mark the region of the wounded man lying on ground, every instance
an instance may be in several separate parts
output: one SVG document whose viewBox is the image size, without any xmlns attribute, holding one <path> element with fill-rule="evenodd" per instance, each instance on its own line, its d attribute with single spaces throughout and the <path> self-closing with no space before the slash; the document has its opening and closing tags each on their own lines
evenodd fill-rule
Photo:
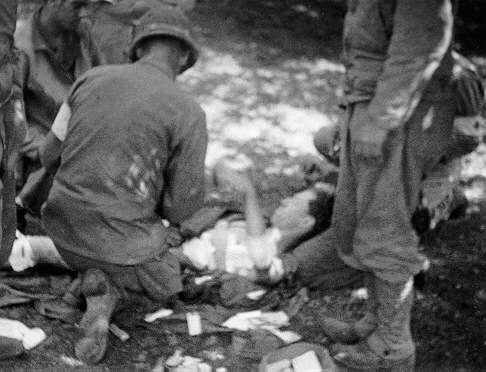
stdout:
<svg viewBox="0 0 486 372">
<path fill-rule="evenodd" d="M 80 293 L 86 298 L 87 309 L 80 324 L 85 336 L 75 346 L 76 357 L 87 363 L 98 363 L 105 353 L 109 323 L 112 313 L 129 291 L 144 293 L 154 300 L 167 303 L 182 290 L 182 279 L 178 259 L 168 251 L 174 244 L 170 230 L 163 225 L 163 218 L 175 225 L 186 219 L 202 206 L 204 194 L 204 165 L 207 142 L 207 133 L 204 112 L 192 98 L 177 87 L 175 77 L 194 64 L 198 56 L 187 18 L 178 10 L 160 5 L 161 9 L 153 9 L 146 14 L 134 30 L 134 40 L 131 46 L 132 64 L 95 67 L 75 82 L 50 131 L 41 152 L 41 159 L 47 170 L 59 164 L 51 191 L 42 212 L 42 222 L 49 239 L 44 239 L 43 252 L 57 252 L 64 266 L 81 273 Z M 23 255 L 14 249 L 10 260 L 12 264 Z"/>
<path fill-rule="evenodd" d="M 222 189 L 228 189 L 242 195 L 245 202 L 244 211 L 244 219 L 234 215 L 218 220 L 214 227 L 204 232 L 201 236 L 182 243 L 182 253 L 187 256 L 196 269 L 220 270 L 239 274 L 258 281 L 265 279 L 276 280 L 280 278 L 283 273 L 281 262 L 277 257 L 280 253 L 288 251 L 302 242 L 324 230 L 329 226 L 332 211 L 333 187 L 327 184 L 321 184 L 299 192 L 288 198 L 284 199 L 270 217 L 271 226 L 268 228 L 261 209 L 256 189 L 247 174 L 235 170 L 226 162 L 220 162 L 215 168 L 214 175 L 217 186 Z M 267 277 L 269 267 L 271 277 Z"/>
</svg>

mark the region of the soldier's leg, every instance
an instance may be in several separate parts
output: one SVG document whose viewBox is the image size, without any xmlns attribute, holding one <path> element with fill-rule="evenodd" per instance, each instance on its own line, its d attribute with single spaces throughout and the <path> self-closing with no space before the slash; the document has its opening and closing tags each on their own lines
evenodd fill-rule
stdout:
<svg viewBox="0 0 486 372">
<path fill-rule="evenodd" d="M 413 300 L 413 278 L 405 282 L 393 283 L 375 277 L 375 282 L 377 297 L 377 303 L 376 316 L 378 321 L 376 330 L 364 340 L 355 345 L 336 344 L 330 349 L 337 363 L 348 368 L 360 370 L 385 370 L 397 372 L 410 372 L 414 371 L 415 355 L 415 347 L 410 332 L 410 317 Z"/>
<path fill-rule="evenodd" d="M 100 362 L 104 356 L 106 351 L 108 338 L 109 326 L 112 315 L 122 298 L 122 293 L 101 269 L 87 269 L 82 275 L 81 292 L 85 297 L 87 306 L 86 311 L 80 323 L 80 326 L 83 332 L 83 337 L 75 344 L 75 355 L 82 361 L 89 364 L 94 364 Z"/>
<path fill-rule="evenodd" d="M 353 344 L 365 339 L 373 333 L 376 329 L 378 324 L 377 319 L 377 300 L 374 279 L 372 274 L 365 274 L 365 284 L 369 297 L 366 304 L 365 314 L 358 321 L 351 323 L 344 322 L 334 318 L 326 317 L 318 319 L 318 322 L 321 328 L 324 332 L 332 341 L 347 344 Z"/>
<path fill-rule="evenodd" d="M 404 127 L 389 133 L 387 155 L 383 163 L 379 165 L 356 161 L 356 172 L 360 181 L 358 189 L 357 216 L 358 220 L 353 249 L 353 258 L 363 267 L 374 274 L 377 303 L 378 307 L 376 312 L 378 328 L 370 337 L 355 346 L 336 347 L 334 354 L 343 364 L 363 369 L 367 368 L 384 367 L 393 370 L 413 370 L 414 354 L 414 345 L 410 330 L 410 316 L 413 300 L 413 275 L 417 274 L 423 267 L 424 260 L 418 249 L 416 236 L 411 225 L 410 218 L 418 200 L 422 176 L 440 157 L 450 133 L 453 106 L 446 101 L 442 102 L 422 100 L 411 118 Z"/>
</svg>

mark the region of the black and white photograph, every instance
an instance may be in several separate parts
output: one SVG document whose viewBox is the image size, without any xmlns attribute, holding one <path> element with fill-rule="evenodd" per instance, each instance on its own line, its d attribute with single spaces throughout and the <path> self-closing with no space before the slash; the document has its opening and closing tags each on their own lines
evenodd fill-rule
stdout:
<svg viewBox="0 0 486 372">
<path fill-rule="evenodd" d="M 0 372 L 119 372 L 465 372 L 486 371 L 486 0 L 0 0 Z"/>
</svg>

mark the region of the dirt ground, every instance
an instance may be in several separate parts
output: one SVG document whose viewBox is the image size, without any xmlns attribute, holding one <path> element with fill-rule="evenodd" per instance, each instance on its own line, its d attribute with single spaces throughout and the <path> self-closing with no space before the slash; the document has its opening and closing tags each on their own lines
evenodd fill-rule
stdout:
<svg viewBox="0 0 486 372">
<path fill-rule="evenodd" d="M 194 93 L 207 114 L 210 141 L 207 160 L 208 176 L 212 165 L 223 156 L 231 157 L 242 166 L 251 168 L 254 179 L 260 186 L 265 210 L 271 211 L 281 198 L 303 188 L 305 184 L 300 167 L 304 158 L 316 155 L 312 142 L 312 133 L 321 127 L 341 120 L 343 114 L 337 105 L 341 92 L 340 86 L 343 70 L 339 57 L 343 9 L 338 1 L 295 1 L 267 2 L 259 0 L 201 0 L 190 15 L 195 25 L 195 33 L 202 46 L 202 57 L 196 66 L 181 78 L 184 88 Z M 422 237 L 424 252 L 432 259 L 424 290 L 417 292 L 412 321 L 413 335 L 417 345 L 417 371 L 478 371 L 486 369 L 486 197 L 484 193 L 486 181 L 486 151 L 481 147 L 473 155 L 463 159 L 460 181 L 468 191 L 471 204 L 465 216 L 442 223 Z M 159 358 L 171 355 L 176 348 L 182 348 L 187 355 L 204 357 L 213 367 L 226 366 L 228 371 L 257 371 L 258 361 L 234 356 L 231 347 L 231 335 L 222 332 L 192 337 L 185 334 L 165 333 L 162 328 L 147 328 L 141 320 L 148 308 L 144 300 L 116 314 L 114 321 L 132 336 L 126 343 L 111 335 L 107 356 L 96 368 L 76 364 L 72 347 L 77 331 L 72 325 L 44 318 L 29 304 L 0 308 L 0 316 L 20 320 L 30 326 L 39 326 L 48 334 L 47 341 L 18 358 L 0 362 L 0 371 L 133 371 L 149 371 L 155 366 Z M 328 293 L 311 293 L 311 299 L 292 320 L 291 328 L 303 336 L 305 341 L 327 345 L 327 340 L 317 326 L 316 317 L 328 313 L 344 320 L 356 319 L 362 312 L 364 301 L 351 301 L 350 289 Z"/>
</svg>

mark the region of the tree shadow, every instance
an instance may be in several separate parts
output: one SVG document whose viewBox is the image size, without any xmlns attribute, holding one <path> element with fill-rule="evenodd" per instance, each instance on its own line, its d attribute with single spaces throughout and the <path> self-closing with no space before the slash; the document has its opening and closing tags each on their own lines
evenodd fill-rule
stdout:
<svg viewBox="0 0 486 372">
<path fill-rule="evenodd" d="M 343 113 L 337 106 L 342 95 L 341 84 L 344 68 L 339 61 L 343 8 L 338 2 L 326 1 L 293 1 L 271 2 L 246 0 L 236 4 L 225 1 L 207 0 L 199 3 L 192 15 L 197 39 L 202 47 L 201 57 L 196 66 L 180 77 L 183 83 L 197 98 L 206 112 L 210 137 L 207 164 L 210 168 L 219 158 L 226 156 L 239 159 L 248 166 L 255 167 L 266 174 L 278 174 L 295 175 L 296 167 L 305 154 L 316 154 L 312 141 L 313 133 L 323 126 L 333 125 L 341 120 Z"/>
</svg>

